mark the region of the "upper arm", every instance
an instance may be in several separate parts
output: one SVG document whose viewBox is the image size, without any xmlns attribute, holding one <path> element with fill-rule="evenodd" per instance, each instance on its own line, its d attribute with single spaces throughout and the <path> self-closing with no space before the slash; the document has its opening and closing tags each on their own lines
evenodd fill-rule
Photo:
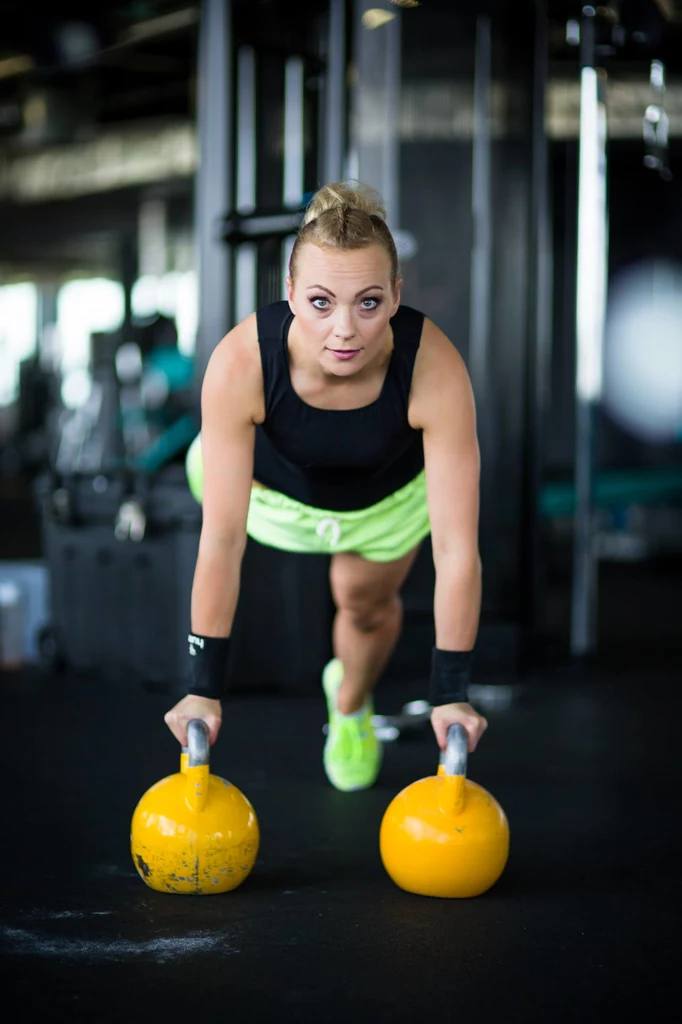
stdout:
<svg viewBox="0 0 682 1024">
<path fill-rule="evenodd" d="M 203 381 L 201 403 L 202 409 L 201 444 L 203 467 L 203 511 L 202 544 L 216 542 L 245 543 L 246 524 L 253 473 L 255 427 L 262 398 L 262 378 L 258 348 L 253 325 L 246 321 L 234 329 L 221 341 L 212 354 Z"/>
<path fill-rule="evenodd" d="M 426 320 L 415 366 L 410 404 L 410 423 L 423 431 L 427 491 L 434 557 L 440 554 L 455 554 L 463 557 L 478 556 L 478 531 L 480 460 L 477 436 L 474 397 L 468 374 L 461 356 L 446 336 L 430 321 Z"/>
</svg>

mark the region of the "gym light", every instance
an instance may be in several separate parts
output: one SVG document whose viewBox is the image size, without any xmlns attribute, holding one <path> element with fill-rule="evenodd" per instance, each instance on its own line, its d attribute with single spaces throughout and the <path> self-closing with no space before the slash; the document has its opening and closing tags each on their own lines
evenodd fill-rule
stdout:
<svg viewBox="0 0 682 1024">
<path fill-rule="evenodd" d="M 383 26 L 396 18 L 396 14 L 379 8 L 373 8 L 365 11 L 362 16 L 362 23 L 365 28 L 369 30 L 373 30 Z"/>
</svg>

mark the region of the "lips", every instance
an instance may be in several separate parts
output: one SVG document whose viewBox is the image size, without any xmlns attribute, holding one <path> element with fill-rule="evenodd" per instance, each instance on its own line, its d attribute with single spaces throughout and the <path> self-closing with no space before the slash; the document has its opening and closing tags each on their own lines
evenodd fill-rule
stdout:
<svg viewBox="0 0 682 1024">
<path fill-rule="evenodd" d="M 355 356 L 358 355 L 361 350 L 360 349 L 354 350 L 339 350 L 329 349 L 332 355 L 338 359 L 344 361 L 351 359 Z"/>
</svg>

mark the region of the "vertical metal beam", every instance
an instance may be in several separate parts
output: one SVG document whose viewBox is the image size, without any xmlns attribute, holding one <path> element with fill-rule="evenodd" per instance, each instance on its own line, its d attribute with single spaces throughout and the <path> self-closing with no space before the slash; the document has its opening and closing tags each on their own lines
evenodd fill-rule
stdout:
<svg viewBox="0 0 682 1024">
<path fill-rule="evenodd" d="M 124 313 L 122 329 L 123 340 L 129 340 L 131 335 L 132 319 L 132 290 L 138 275 L 138 254 L 136 240 L 134 236 L 128 229 L 121 234 L 119 252 L 121 281 L 124 295 Z"/>
<path fill-rule="evenodd" d="M 355 29 L 356 81 L 353 106 L 351 174 L 380 192 L 385 202 L 388 225 L 395 232 L 399 227 L 399 130 L 401 17 L 399 12 L 389 21 L 374 29 L 366 28 L 361 18 L 366 8 L 365 0 L 356 0 L 354 9 Z"/>
<path fill-rule="evenodd" d="M 235 323 L 239 323 L 254 312 L 257 306 L 257 290 L 258 256 L 256 243 L 245 242 L 236 246 L 234 255 L 235 277 Z"/>
<path fill-rule="evenodd" d="M 236 153 L 236 208 L 239 213 L 249 215 L 256 207 L 256 57 L 252 46 L 241 46 L 237 54 Z"/>
<path fill-rule="evenodd" d="M 490 354 L 491 338 L 493 250 L 491 167 L 492 160 L 491 119 L 492 31 L 490 16 L 477 17 L 475 47 L 472 159 L 472 244 L 470 260 L 470 316 L 468 365 L 478 412 L 478 432 L 481 455 L 481 514 L 480 535 L 481 555 L 484 565 L 493 561 L 495 529 L 495 501 L 496 457 L 497 453 L 495 401 L 491 385 L 492 368 Z"/>
<path fill-rule="evenodd" d="M 36 329 L 37 349 L 41 363 L 45 368 L 50 369 L 56 368 L 56 334 L 58 285 L 53 281 L 41 281 L 37 288 L 36 319 Z"/>
<path fill-rule="evenodd" d="M 491 359 L 493 249 L 492 143 L 491 128 L 492 42 L 492 26 L 490 16 L 479 15 L 476 25 L 473 109 L 472 170 L 471 202 L 472 206 L 472 236 L 470 260 L 470 297 L 468 365 L 477 408 L 477 427 L 481 457 L 480 551 L 483 564 L 494 566 L 494 573 L 499 574 L 496 556 L 499 494 L 497 490 L 498 435 L 493 363 Z M 497 612 L 499 584 L 499 578 L 489 590 L 486 600 Z M 481 639 L 486 647 L 484 625 L 482 621 Z M 500 645 L 497 641 L 491 644 L 495 649 Z"/>
<path fill-rule="evenodd" d="M 284 156 L 283 179 L 283 206 L 297 208 L 301 205 L 304 189 L 304 63 L 300 57 L 289 57 L 285 65 L 284 114 Z"/>
<path fill-rule="evenodd" d="M 217 228 L 219 218 L 231 209 L 233 192 L 232 171 L 233 108 L 231 6 L 230 0 L 202 0 L 199 39 L 198 70 L 198 129 L 199 165 L 196 177 L 195 215 L 196 247 L 198 268 L 199 322 L 195 357 L 196 367 L 196 384 L 199 389 L 207 363 L 215 346 L 232 325 L 232 303 L 231 256 L 229 248 L 220 241 Z"/>
<path fill-rule="evenodd" d="M 492 286 L 491 121 L 491 21 L 489 16 L 479 16 L 477 20 L 475 58 L 474 101 L 473 121 L 474 125 L 472 162 L 472 205 L 473 237 L 471 259 L 470 326 L 469 367 L 476 401 L 487 420 L 492 413 L 492 404 L 489 399 L 491 290 Z"/>
<path fill-rule="evenodd" d="M 252 46 L 241 46 L 237 52 L 236 102 L 236 210 L 245 216 L 250 214 L 257 208 L 257 148 L 256 93 L 256 54 Z M 246 242 L 236 247 L 234 258 L 234 319 L 237 324 L 253 312 L 257 305 L 257 290 L 258 256 L 256 243 Z"/>
<path fill-rule="evenodd" d="M 340 180 L 344 174 L 345 139 L 346 53 L 346 0 L 330 0 L 326 51 L 325 106 L 322 170 L 324 181 L 328 183 Z"/>
<path fill-rule="evenodd" d="M 160 198 L 148 198 L 141 201 L 138 211 L 137 245 L 138 251 L 138 268 L 140 276 L 150 275 L 160 277 L 165 273 L 167 260 L 167 205 L 165 200 Z"/>
<path fill-rule="evenodd" d="M 595 409 L 602 390 L 602 363 L 607 271 L 606 164 L 606 117 L 602 83 L 595 67 L 595 8 L 584 7 L 581 28 L 581 92 L 579 157 L 576 334 L 577 347 L 575 388 L 576 398 L 575 472 L 576 504 L 574 526 L 573 581 L 571 620 L 571 651 L 576 657 L 591 653 L 596 645 L 597 588 L 597 554 L 595 548 L 595 513 L 593 501 L 595 434 Z"/>
<path fill-rule="evenodd" d="M 546 0 L 536 0 L 532 108 L 532 134 L 530 200 L 528 338 L 526 385 L 526 440 L 524 458 L 525 473 L 522 530 L 522 559 L 521 590 L 523 594 L 524 639 L 528 653 L 535 652 L 534 640 L 540 631 L 540 617 L 543 604 L 543 565 L 539 503 L 542 481 L 543 441 L 549 397 L 549 377 L 552 336 L 551 331 L 552 287 L 552 254 L 549 199 L 548 142 L 545 127 L 545 105 L 548 70 L 548 16 Z"/>
<path fill-rule="evenodd" d="M 284 113 L 284 159 L 282 189 L 283 207 L 298 208 L 302 204 L 305 188 L 305 104 L 304 86 L 305 70 L 303 60 L 299 57 L 291 57 L 285 63 Z M 280 246 L 281 280 L 281 297 L 286 299 L 286 282 L 289 260 L 296 235 L 291 235 L 284 238 Z"/>
</svg>

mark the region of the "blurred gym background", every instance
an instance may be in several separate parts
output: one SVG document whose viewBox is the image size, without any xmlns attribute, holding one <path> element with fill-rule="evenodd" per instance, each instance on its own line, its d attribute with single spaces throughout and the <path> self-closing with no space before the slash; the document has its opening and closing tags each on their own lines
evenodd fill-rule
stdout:
<svg viewBox="0 0 682 1024">
<path fill-rule="evenodd" d="M 564 0 L 518 3 L 391 0 L 233 0 L 60 3 L 47 8 L 8 0 L 0 40 L 0 666 L 7 674 L 55 673 L 170 693 L 182 682 L 191 582 L 202 515 L 186 488 L 184 456 L 199 427 L 199 385 L 210 351 L 227 330 L 259 304 L 281 298 L 288 252 L 307 197 L 324 181 L 357 177 L 383 192 L 402 260 L 405 302 L 423 309 L 461 349 L 476 388 L 483 466 L 481 540 L 485 585 L 477 671 L 479 701 L 504 705 L 529 676 L 551 679 L 556 666 L 673 663 L 682 648 L 679 614 L 682 520 L 682 5 L 681 0 L 618 0 L 595 8 Z M 329 649 L 332 612 L 325 558 L 291 556 L 248 543 L 231 672 L 233 689 L 314 692 Z M 406 629 L 387 676 L 414 681 L 414 698 L 423 698 L 433 631 L 431 554 L 427 544 L 405 589 Z"/>
</svg>

